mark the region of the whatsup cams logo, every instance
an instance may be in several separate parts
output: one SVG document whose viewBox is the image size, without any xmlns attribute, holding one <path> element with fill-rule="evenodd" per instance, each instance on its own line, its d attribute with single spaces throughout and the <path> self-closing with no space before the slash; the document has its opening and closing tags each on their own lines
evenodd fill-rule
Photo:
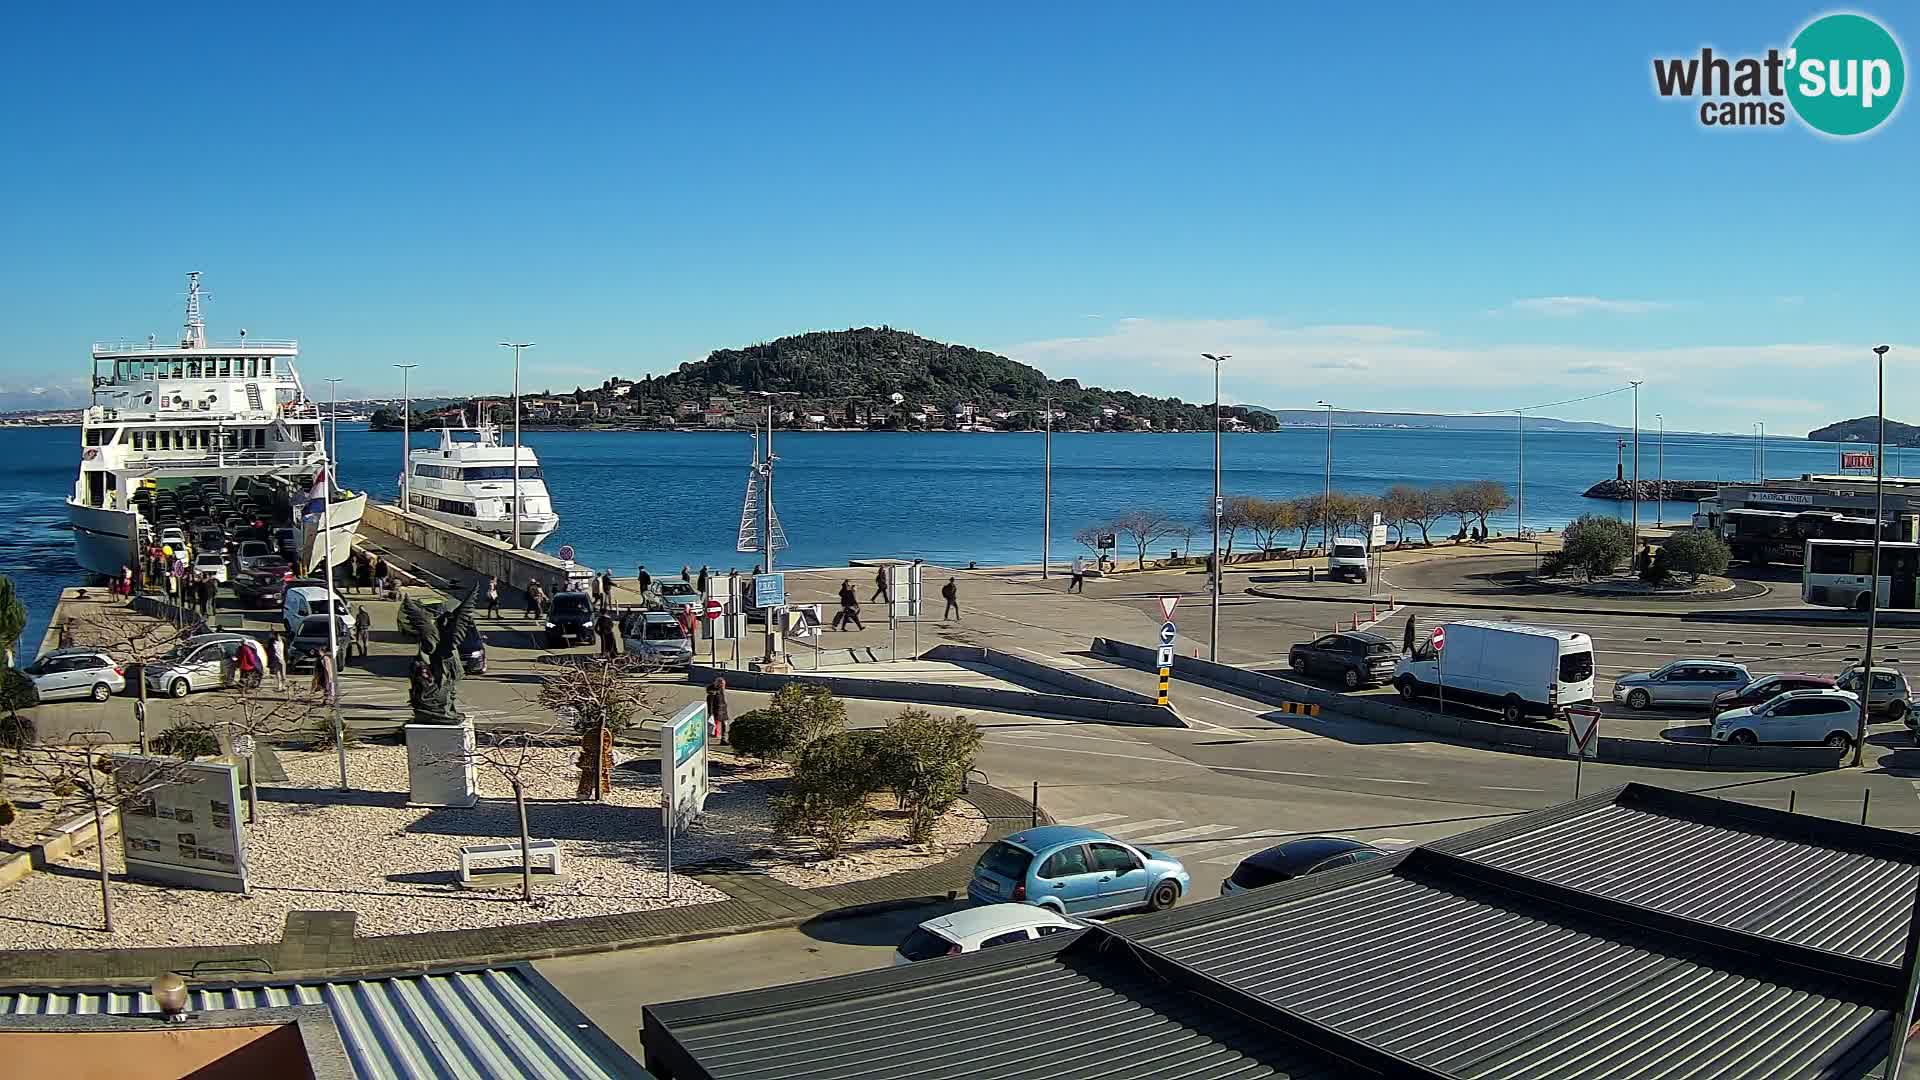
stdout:
<svg viewBox="0 0 1920 1080">
<path fill-rule="evenodd" d="M 1792 115 L 1814 130 L 1828 136 L 1849 137 L 1870 133 L 1891 118 L 1898 108 L 1904 87 L 1904 57 L 1897 39 L 1877 21 L 1858 14 L 1838 13 L 1821 16 L 1803 26 L 1786 49 L 1769 48 L 1764 56 L 1724 57 L 1705 47 L 1695 56 L 1653 59 L 1653 82 L 1660 97 L 1698 100 L 1698 120 L 1704 127 L 1782 127 Z"/>
</svg>

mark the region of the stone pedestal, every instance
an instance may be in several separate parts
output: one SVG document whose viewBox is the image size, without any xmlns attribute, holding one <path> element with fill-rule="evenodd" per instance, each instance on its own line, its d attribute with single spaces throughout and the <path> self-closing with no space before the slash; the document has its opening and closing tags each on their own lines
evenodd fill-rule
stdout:
<svg viewBox="0 0 1920 1080">
<path fill-rule="evenodd" d="M 476 769 L 470 756 L 475 744 L 471 722 L 456 725 L 406 724 L 404 730 L 408 753 L 409 783 L 409 805 L 465 808 L 474 806 L 478 799 Z"/>
</svg>

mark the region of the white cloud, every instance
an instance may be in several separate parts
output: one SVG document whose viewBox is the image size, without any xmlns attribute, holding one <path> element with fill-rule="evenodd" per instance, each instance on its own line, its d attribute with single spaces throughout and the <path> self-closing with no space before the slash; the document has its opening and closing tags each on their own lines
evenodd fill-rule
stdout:
<svg viewBox="0 0 1920 1080">
<path fill-rule="evenodd" d="M 1509 309 L 1528 313 L 1563 318 L 1592 314 L 1607 314 L 1620 315 L 1643 314 L 1666 310 L 1673 305 L 1657 301 L 1610 299 L 1593 296 L 1549 296 L 1513 300 Z"/>
<path fill-rule="evenodd" d="M 1325 324 L 1303 327 L 1300 332 L 1307 335 L 1356 341 L 1389 341 L 1424 336 L 1426 332 L 1422 330 L 1371 324 Z"/>
<path fill-rule="evenodd" d="M 1313 361 L 1308 365 L 1313 368 L 1322 370 L 1349 371 L 1361 371 L 1370 369 L 1373 365 L 1368 358 L 1357 356 L 1347 356 Z"/>
</svg>

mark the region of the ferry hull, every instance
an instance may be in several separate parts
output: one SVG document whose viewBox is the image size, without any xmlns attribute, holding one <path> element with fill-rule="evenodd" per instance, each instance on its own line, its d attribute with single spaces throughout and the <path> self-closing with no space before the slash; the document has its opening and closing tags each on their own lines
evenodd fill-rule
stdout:
<svg viewBox="0 0 1920 1080">
<path fill-rule="evenodd" d="M 510 544 L 514 538 L 512 521 L 495 519 L 483 521 L 424 508 L 415 508 L 413 515 Z M 520 526 L 520 543 L 524 548 L 535 549 L 557 529 L 558 517 L 533 519 L 523 519 Z"/>
<path fill-rule="evenodd" d="M 321 529 L 322 519 L 320 515 L 307 516 L 302 522 L 303 573 L 314 573 L 321 569 L 330 550 L 332 566 L 337 567 L 347 562 L 351 555 L 355 536 L 366 505 L 366 496 L 362 494 L 330 504 L 325 534 Z"/>
<path fill-rule="evenodd" d="M 130 510 L 96 507 L 77 502 L 70 498 L 67 502 L 75 545 L 76 560 L 89 572 L 116 578 L 134 557 L 134 546 L 137 533 L 137 514 Z"/>
</svg>

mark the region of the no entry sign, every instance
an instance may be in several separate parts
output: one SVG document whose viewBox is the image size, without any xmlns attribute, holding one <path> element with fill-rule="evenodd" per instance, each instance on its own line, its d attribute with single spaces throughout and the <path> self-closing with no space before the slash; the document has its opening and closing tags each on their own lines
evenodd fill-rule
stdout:
<svg viewBox="0 0 1920 1080">
<path fill-rule="evenodd" d="M 1433 647 L 1436 651 L 1444 649 L 1446 635 L 1445 634 L 1444 626 L 1437 626 L 1432 630 L 1430 639 Z"/>
<path fill-rule="evenodd" d="M 719 620 L 723 612 L 722 602 L 716 598 L 709 597 L 705 602 L 705 618 L 709 621 Z"/>
</svg>

